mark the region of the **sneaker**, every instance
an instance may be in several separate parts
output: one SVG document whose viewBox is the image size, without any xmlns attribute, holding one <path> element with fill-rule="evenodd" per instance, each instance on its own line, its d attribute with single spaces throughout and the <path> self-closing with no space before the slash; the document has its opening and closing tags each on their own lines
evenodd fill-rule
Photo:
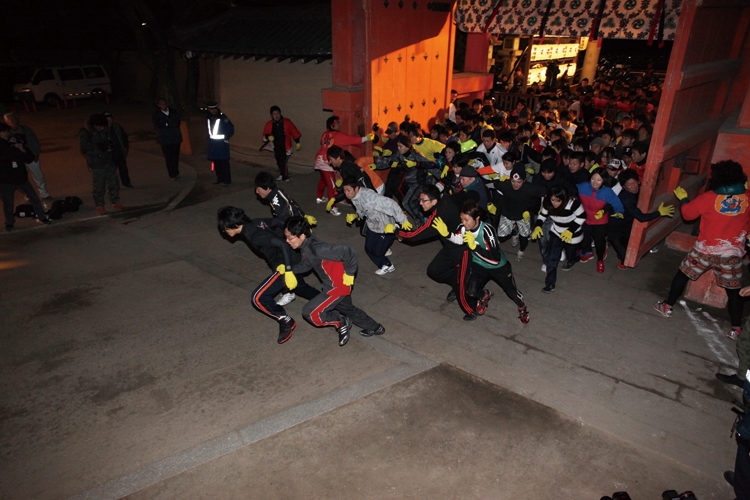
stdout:
<svg viewBox="0 0 750 500">
<path fill-rule="evenodd" d="M 583 263 L 588 262 L 588 261 L 593 259 L 594 257 L 593 252 L 589 251 L 587 252 L 583 252 L 580 256 L 579 262 Z"/>
<path fill-rule="evenodd" d="M 742 328 L 740 327 L 732 327 L 732 330 L 727 335 L 728 338 L 735 341 L 739 339 L 741 334 Z"/>
<path fill-rule="evenodd" d="M 106 215 L 106 211 L 104 207 L 102 206 L 97 206 L 96 209 L 99 215 Z"/>
<path fill-rule="evenodd" d="M 654 304 L 654 309 L 657 311 L 663 316 L 668 318 L 672 318 L 673 311 L 672 307 L 664 302 L 660 301 Z"/>
<path fill-rule="evenodd" d="M 629 268 L 622 262 L 624 261 L 619 260 L 617 266 L 618 264 L 618 268 L 622 270 L 626 270 Z"/>
<path fill-rule="evenodd" d="M 606 260 L 607 254 L 607 248 L 605 245 L 605 248 L 603 256 L 601 260 L 603 261 Z"/>
<path fill-rule="evenodd" d="M 451 289 L 451 290 L 449 293 L 446 297 L 446 301 L 451 302 L 455 301 L 457 298 L 455 291 Z"/>
<path fill-rule="evenodd" d="M 370 337 L 374 335 L 378 336 L 383 334 L 385 333 L 385 329 L 383 325 L 379 325 L 376 329 L 372 330 L 369 330 L 365 329 L 361 330 L 360 334 L 365 337 Z"/>
<path fill-rule="evenodd" d="M 389 267 L 389 265 L 385 265 L 376 271 L 374 272 L 378 275 L 381 276 L 391 272 L 395 272 L 395 266 L 391 264 Z"/>
<path fill-rule="evenodd" d="M 563 249 L 561 253 L 560 262 L 565 262 L 566 260 L 566 253 L 564 249 Z"/>
<path fill-rule="evenodd" d="M 547 294 L 551 293 L 555 291 L 555 286 L 553 283 L 552 285 L 548 285 L 544 287 L 543 286 L 542 292 Z"/>
<path fill-rule="evenodd" d="M 572 269 L 576 263 L 577 262 L 569 260 L 565 262 L 566 263 L 562 266 L 562 270 L 564 271 L 568 271 Z"/>
<path fill-rule="evenodd" d="M 284 179 L 285 178 L 281 175 L 279 175 L 276 179 L 276 181 L 283 181 Z"/>
<path fill-rule="evenodd" d="M 276 301 L 276 304 L 280 306 L 284 306 L 290 303 L 295 300 L 296 297 L 294 293 L 284 293 L 286 294 L 282 294 L 280 298 Z"/>
<path fill-rule="evenodd" d="M 519 308 L 519 319 L 522 324 L 528 324 L 530 320 L 530 316 L 528 310 L 526 306 Z"/>
<path fill-rule="evenodd" d="M 653 246 L 649 251 L 649 253 L 653 254 L 658 253 L 659 249 L 659 247 L 657 246 Z"/>
<path fill-rule="evenodd" d="M 319 204 L 324 204 L 328 202 L 329 200 L 326 196 L 320 198 L 316 198 L 316 203 Z"/>
<path fill-rule="evenodd" d="M 334 207 L 330 210 L 330 214 L 336 216 L 340 216 L 341 214 L 341 212 L 336 208 L 338 207 Z"/>
<path fill-rule="evenodd" d="M 598 262 L 597 260 L 597 265 L 596 269 L 597 273 L 604 273 L 605 269 L 604 263 L 603 260 L 599 260 Z"/>
<path fill-rule="evenodd" d="M 541 271 L 544 273 L 546 273 L 547 269 L 546 263 L 545 265 L 544 263 L 541 267 Z"/>
<path fill-rule="evenodd" d="M 477 315 L 483 315 L 486 311 L 489 302 L 493 295 L 489 290 L 485 289 L 484 293 L 482 298 L 478 300 L 477 305 L 475 310 Z"/>
<path fill-rule="evenodd" d="M 521 261 L 523 258 L 525 254 L 525 252 L 520 250 L 517 252 L 516 261 Z"/>
<path fill-rule="evenodd" d="M 387 257 L 387 256 L 391 256 L 393 252 L 391 252 L 393 251 L 389 248 L 384 255 Z"/>
<path fill-rule="evenodd" d="M 476 319 L 478 315 L 477 314 L 476 312 L 472 312 L 474 313 L 464 315 L 463 320 L 466 321 L 472 321 Z"/>
<path fill-rule="evenodd" d="M 511 246 L 515 248 L 519 243 L 519 236 L 516 235 L 511 237 Z"/>
<path fill-rule="evenodd" d="M 118 211 L 122 211 L 126 208 L 119 202 L 116 202 L 112 204 L 113 209 L 117 210 Z"/>
<path fill-rule="evenodd" d="M 352 320 L 346 316 L 341 316 L 340 326 L 337 329 L 339 340 L 339 346 L 344 347 L 349 340 L 350 335 L 350 331 L 352 324 Z"/>
<path fill-rule="evenodd" d="M 296 321 L 288 316 L 283 319 L 279 321 L 279 335 L 277 340 L 278 344 L 282 344 L 291 339 L 292 333 L 296 326 Z"/>
</svg>

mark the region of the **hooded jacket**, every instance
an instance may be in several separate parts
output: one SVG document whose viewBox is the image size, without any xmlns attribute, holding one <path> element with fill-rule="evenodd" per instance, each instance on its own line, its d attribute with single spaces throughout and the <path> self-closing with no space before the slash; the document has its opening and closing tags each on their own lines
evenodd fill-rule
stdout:
<svg viewBox="0 0 750 500">
<path fill-rule="evenodd" d="M 114 155 L 118 145 L 117 140 L 112 131 L 106 128 L 102 131 L 98 131 L 93 127 L 87 121 L 84 128 L 80 129 L 79 134 L 80 150 L 86 157 L 89 168 L 94 169 L 102 169 L 108 166 L 114 166 Z"/>
<path fill-rule="evenodd" d="M 367 218 L 367 225 L 368 229 L 376 233 L 384 234 L 384 229 L 387 224 L 401 225 L 408 220 L 399 205 L 392 199 L 380 195 L 371 189 L 360 187 L 357 193 L 351 200 L 355 207 L 357 215 L 361 218 Z"/>
</svg>

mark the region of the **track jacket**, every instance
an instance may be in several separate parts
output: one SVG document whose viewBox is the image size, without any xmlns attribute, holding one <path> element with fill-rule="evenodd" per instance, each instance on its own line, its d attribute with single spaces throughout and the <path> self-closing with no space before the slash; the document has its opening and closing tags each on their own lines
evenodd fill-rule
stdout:
<svg viewBox="0 0 750 500">
<path fill-rule="evenodd" d="M 375 233 L 383 234 L 386 224 L 402 225 L 407 219 L 398 203 L 391 199 L 380 195 L 371 189 L 360 187 L 358 193 L 351 200 L 355 207 L 359 218 L 367 218 L 367 228 Z"/>
<path fill-rule="evenodd" d="M 340 295 L 350 295 L 350 287 L 343 284 L 343 277 L 345 273 L 351 276 L 356 274 L 358 266 L 357 256 L 353 247 L 346 244 L 331 244 L 322 242 L 313 236 L 305 237 L 305 239 L 300 247 L 301 261 L 291 267 L 294 274 L 301 274 L 313 269 L 322 282 L 324 294 L 333 289 L 338 289 L 344 292 Z"/>
<path fill-rule="evenodd" d="M 477 245 L 474 250 L 470 250 L 473 262 L 482 267 L 490 269 L 496 269 L 501 267 L 506 264 L 507 259 L 499 246 L 499 242 L 495 231 L 490 224 L 481 221 L 475 230 L 470 231 L 474 236 Z M 448 238 L 453 244 L 464 244 L 463 235 L 468 231 L 462 223 L 456 233 L 450 234 Z"/>
<path fill-rule="evenodd" d="M 299 261 L 299 254 L 291 249 L 284 239 L 279 236 L 271 230 L 268 219 L 255 219 L 242 225 L 241 236 L 247 241 L 251 248 L 261 254 L 263 258 L 272 270 L 276 270 L 279 264 L 284 264 L 287 271 L 292 270 L 292 264 Z M 293 258 L 296 254 L 297 258 Z"/>
<path fill-rule="evenodd" d="M 598 190 L 594 190 L 590 183 L 582 183 L 577 185 L 580 200 L 586 213 L 586 222 L 590 225 L 606 225 L 609 221 L 609 214 L 606 205 L 610 205 L 615 213 L 622 213 L 624 209 L 620 200 L 614 192 L 609 188 L 605 186 L 600 187 Z M 605 210 L 604 214 L 600 219 L 596 220 L 595 215 L 599 210 Z"/>
<path fill-rule="evenodd" d="M 295 201 L 285 193 L 277 187 L 271 190 L 268 196 L 263 199 L 269 202 L 273 218 L 268 225 L 274 228 L 283 228 L 286 220 L 292 217 L 304 217 L 305 214 Z"/>
<path fill-rule="evenodd" d="M 446 238 L 442 238 L 440 234 L 431 226 L 433 221 L 436 217 L 440 217 L 446 224 L 450 232 L 456 231 L 461 224 L 460 217 L 460 212 L 457 206 L 449 196 L 443 196 L 428 215 L 426 221 L 420 226 L 412 231 L 398 230 L 398 236 L 408 242 L 420 242 L 434 238 L 439 238 L 451 246 L 458 246 Z"/>
</svg>

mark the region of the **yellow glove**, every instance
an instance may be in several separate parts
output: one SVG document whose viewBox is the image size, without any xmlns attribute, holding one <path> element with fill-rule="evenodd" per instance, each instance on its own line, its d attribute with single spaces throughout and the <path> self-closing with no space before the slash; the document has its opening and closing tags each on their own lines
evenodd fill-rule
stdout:
<svg viewBox="0 0 750 500">
<path fill-rule="evenodd" d="M 410 231 L 413 227 L 412 223 L 407 220 L 408 221 L 406 221 L 400 225 L 403 230 Z"/>
<path fill-rule="evenodd" d="M 269 135 L 268 137 L 268 141 L 272 142 L 274 141 L 274 137 L 273 135 Z"/>
<path fill-rule="evenodd" d="M 530 167 L 527 167 L 526 170 L 527 173 L 531 175 L 534 175 L 535 173 L 534 169 Z"/>
<path fill-rule="evenodd" d="M 532 233 L 532 235 L 531 239 L 535 241 L 536 240 L 537 240 L 543 236 L 543 231 L 542 227 L 536 227 Z"/>
<path fill-rule="evenodd" d="M 444 115 L 444 119 L 447 120 L 449 119 L 449 113 L 445 113 Z"/>
<path fill-rule="evenodd" d="M 417 162 L 410 160 L 406 160 L 406 162 L 405 162 L 407 167 L 412 168 L 416 166 L 417 164 Z"/>
<path fill-rule="evenodd" d="M 498 178 L 498 174 L 494 173 L 487 175 L 487 177 L 491 180 L 493 180 Z"/>
<path fill-rule="evenodd" d="M 377 168 L 376 164 L 374 163 L 370 164 L 368 164 L 368 167 L 372 170 L 376 170 Z"/>
<path fill-rule="evenodd" d="M 347 214 L 345 218 L 346 219 L 346 223 L 350 225 L 354 223 L 357 219 L 357 214 L 353 213 L 351 214 Z"/>
<path fill-rule="evenodd" d="M 594 217 L 596 220 L 600 220 L 603 216 L 605 212 L 603 209 L 595 213 Z"/>
<path fill-rule="evenodd" d="M 530 214 L 528 211 L 524 211 L 522 215 L 524 222 L 528 223 L 530 219 Z"/>
<path fill-rule="evenodd" d="M 383 152 L 383 151 L 382 147 L 376 146 L 374 146 L 373 149 L 373 155 L 374 157 L 381 156 Z"/>
<path fill-rule="evenodd" d="M 441 179 L 446 177 L 447 176 L 449 171 L 450 171 L 450 166 L 446 165 L 445 165 L 441 173 Z"/>
<path fill-rule="evenodd" d="M 327 212 L 330 212 L 333 207 L 333 206 L 335 203 L 336 202 L 335 197 L 331 197 L 325 207 Z"/>
<path fill-rule="evenodd" d="M 298 141 L 295 145 L 295 147 L 296 151 L 300 151 L 301 147 L 301 143 L 299 142 Z"/>
<path fill-rule="evenodd" d="M 314 217 L 310 215 L 305 215 L 304 217 L 307 221 L 310 226 L 314 226 L 317 225 L 317 219 Z"/>
<path fill-rule="evenodd" d="M 495 205 L 493 203 L 489 203 L 487 206 L 487 210 L 490 214 L 494 215 L 497 213 L 497 209 Z"/>
<path fill-rule="evenodd" d="M 560 237 L 562 241 L 566 243 L 570 243 L 572 242 L 573 234 L 570 230 L 567 230 L 562 233 Z"/>
<path fill-rule="evenodd" d="M 282 275 L 284 275 L 286 271 L 285 266 L 284 264 L 281 264 L 277 266 L 276 271 L 277 272 Z"/>
<path fill-rule="evenodd" d="M 336 188 L 341 188 L 342 184 L 343 184 L 343 180 L 341 179 L 337 179 L 335 183 Z"/>
<path fill-rule="evenodd" d="M 375 135 L 372 131 L 365 136 L 365 142 L 372 141 L 374 140 L 375 136 Z"/>
<path fill-rule="evenodd" d="M 673 205 L 666 205 L 662 202 L 657 209 L 660 215 L 660 216 L 667 217 L 673 217 L 675 209 Z"/>
<path fill-rule="evenodd" d="M 349 275 L 345 273 L 344 272 L 343 279 L 343 284 L 347 286 L 352 286 L 354 283 L 354 276 Z"/>
<path fill-rule="evenodd" d="M 391 168 L 395 168 L 398 167 L 399 164 L 400 163 L 395 161 L 391 163 Z"/>
<path fill-rule="evenodd" d="M 615 213 L 611 215 L 614 218 L 623 219 L 624 217 L 622 213 Z"/>
<path fill-rule="evenodd" d="M 444 222 L 441 217 L 436 217 L 432 223 L 432 227 L 438 231 L 441 236 L 446 237 L 450 234 L 446 224 Z"/>
<path fill-rule="evenodd" d="M 509 180 L 509 176 L 501 176 L 499 180 L 501 181 L 499 182 L 503 182 Z"/>
<path fill-rule="evenodd" d="M 688 198 L 688 194 L 685 189 L 680 186 L 677 186 L 674 190 L 674 194 L 678 200 L 682 201 L 687 199 Z"/>
<path fill-rule="evenodd" d="M 384 233 L 387 234 L 393 234 L 395 231 L 395 226 L 396 225 L 388 223 L 390 224 L 386 224 L 384 228 Z"/>
<path fill-rule="evenodd" d="M 473 233 L 466 231 L 463 236 L 463 241 L 466 243 L 470 250 L 474 250 L 477 246 L 477 244 L 474 236 Z"/>
<path fill-rule="evenodd" d="M 383 149 L 385 150 L 382 150 L 382 156 L 387 157 L 388 157 L 392 155 L 392 151 L 387 149 Z"/>
<path fill-rule="evenodd" d="M 288 290 L 292 290 L 297 287 L 298 282 L 296 277 L 293 272 L 288 272 L 284 274 L 284 276 L 285 284 Z"/>
</svg>

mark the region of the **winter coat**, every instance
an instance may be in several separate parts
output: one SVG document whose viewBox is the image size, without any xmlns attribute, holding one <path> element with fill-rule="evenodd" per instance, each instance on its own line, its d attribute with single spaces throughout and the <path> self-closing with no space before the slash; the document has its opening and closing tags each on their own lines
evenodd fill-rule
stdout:
<svg viewBox="0 0 750 500">
<path fill-rule="evenodd" d="M 232 123 L 226 115 L 222 113 L 218 113 L 215 115 L 208 115 L 207 120 L 208 135 L 207 160 L 228 160 L 230 157 L 230 151 L 229 140 L 234 133 L 234 127 Z"/>
<path fill-rule="evenodd" d="M 180 128 L 181 120 L 181 116 L 178 111 L 170 107 L 168 110 L 168 115 L 164 113 L 159 109 L 155 110 L 152 115 L 152 120 L 154 127 L 157 131 L 159 143 L 163 145 L 171 145 L 181 143 L 183 139 Z"/>
<path fill-rule="evenodd" d="M 358 218 L 367 218 L 367 225 L 368 229 L 376 233 L 384 234 L 384 229 L 387 224 L 402 225 L 407 219 L 398 203 L 392 199 L 380 195 L 371 189 L 367 188 L 359 188 L 359 191 L 351 201 L 355 207 Z"/>
</svg>

